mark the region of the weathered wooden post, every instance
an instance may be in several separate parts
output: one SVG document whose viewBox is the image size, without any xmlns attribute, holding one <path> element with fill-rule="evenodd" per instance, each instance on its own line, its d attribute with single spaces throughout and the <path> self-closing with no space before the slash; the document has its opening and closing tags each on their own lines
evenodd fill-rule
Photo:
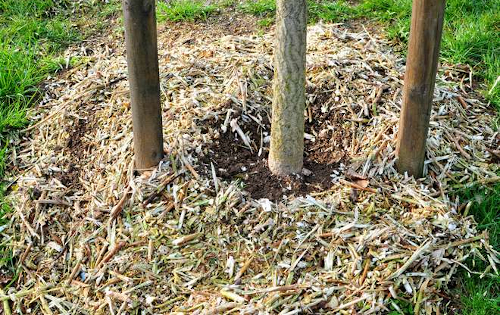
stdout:
<svg viewBox="0 0 500 315">
<path fill-rule="evenodd" d="M 414 0 L 413 5 L 409 44 L 403 94 L 403 100 L 400 118 L 396 152 L 398 160 L 397 165 L 399 172 L 405 172 L 416 177 L 423 177 L 426 141 L 428 131 L 439 53 L 444 18 L 445 0 Z"/>
<path fill-rule="evenodd" d="M 127 62 L 130 88 L 134 139 L 135 166 L 139 171 L 156 166 L 163 157 L 162 121 L 161 114 L 158 59 L 157 46 L 157 35 L 155 11 L 155 0 L 122 0 L 122 5 L 124 16 Z"/>
</svg>

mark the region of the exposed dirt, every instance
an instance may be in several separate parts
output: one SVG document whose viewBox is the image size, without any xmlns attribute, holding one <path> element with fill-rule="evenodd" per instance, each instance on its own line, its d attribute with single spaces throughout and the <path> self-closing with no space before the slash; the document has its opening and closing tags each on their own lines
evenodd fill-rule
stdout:
<svg viewBox="0 0 500 315">
<path fill-rule="evenodd" d="M 211 167 L 210 163 L 214 164 L 217 176 L 227 180 L 241 179 L 244 183 L 245 190 L 255 199 L 266 198 L 273 200 L 281 199 L 284 195 L 293 195 L 298 196 L 317 191 L 328 190 L 331 186 L 331 175 L 338 167 L 340 163 L 347 163 L 349 159 L 347 154 L 346 145 L 351 138 L 350 130 L 341 127 L 344 118 L 339 112 L 326 110 L 324 106 L 331 100 L 331 93 L 314 90 L 308 90 L 309 97 L 314 95 L 314 100 L 306 110 L 313 119 L 306 117 L 305 132 L 314 136 L 314 140 L 305 139 L 304 168 L 303 173 L 284 177 L 279 177 L 272 174 L 269 169 L 267 163 L 269 144 L 264 141 L 260 157 L 258 153 L 261 139 L 270 134 L 270 121 L 268 113 L 261 113 L 262 126 L 251 119 L 239 119 L 239 126 L 249 137 L 255 145 L 253 152 L 248 149 L 235 131 L 220 132 L 220 137 L 214 141 L 209 150 L 209 154 L 202 157 L 200 161 L 203 173 L 210 174 Z M 209 121 L 212 128 L 220 130 L 222 122 Z M 242 113 L 235 113 L 233 117 L 238 117 Z"/>
<path fill-rule="evenodd" d="M 71 189 L 77 190 L 81 188 L 80 178 L 81 164 L 85 163 L 87 157 L 86 153 L 92 145 L 85 137 L 88 133 L 94 133 L 97 128 L 94 116 L 89 114 L 88 110 L 85 110 L 83 106 L 78 118 L 74 117 L 73 124 L 69 125 L 67 129 L 70 136 L 67 141 L 65 148 L 54 148 L 57 150 L 64 150 L 66 155 L 72 158 L 64 164 L 63 172 L 55 174 L 55 176 L 62 184 Z"/>
<path fill-rule="evenodd" d="M 158 29 L 158 44 L 170 47 L 178 45 L 202 45 L 215 40 L 227 35 L 237 35 L 252 34 L 256 32 L 258 19 L 256 17 L 238 12 L 235 8 L 229 7 L 218 14 L 211 15 L 205 20 L 193 22 L 187 21 L 175 22 L 167 21 L 160 25 Z"/>
</svg>

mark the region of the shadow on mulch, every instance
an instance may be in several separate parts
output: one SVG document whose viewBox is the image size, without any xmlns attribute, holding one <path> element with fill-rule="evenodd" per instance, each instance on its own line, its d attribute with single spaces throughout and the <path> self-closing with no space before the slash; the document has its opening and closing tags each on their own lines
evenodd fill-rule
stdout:
<svg viewBox="0 0 500 315">
<path fill-rule="evenodd" d="M 204 128 L 209 127 L 219 130 L 220 137 L 214 140 L 208 149 L 208 154 L 200 158 L 201 172 L 211 177 L 211 162 L 214 165 L 217 177 L 229 181 L 239 179 L 244 182 L 244 190 L 250 194 L 253 199 L 267 198 L 271 200 L 278 200 L 285 196 L 303 196 L 311 192 L 328 190 L 332 186 L 331 175 L 339 167 L 340 163 L 347 164 L 349 157 L 347 153 L 347 148 L 352 136 L 350 130 L 342 128 L 344 120 L 343 114 L 337 111 L 327 110 L 331 97 L 330 92 L 321 92 L 308 90 L 309 96 L 316 94 L 314 100 L 308 105 L 305 126 L 305 134 L 314 135 L 314 140 L 305 139 L 304 166 L 306 170 L 299 174 L 283 177 L 274 176 L 268 168 L 267 161 L 269 150 L 269 142 L 263 141 L 270 133 L 270 113 L 261 111 L 261 121 L 260 125 L 239 109 L 232 117 L 241 117 L 238 121 L 239 126 L 252 141 L 254 148 L 253 153 L 248 149 L 236 132 L 231 132 L 230 126 L 224 134 L 221 130 L 222 120 L 206 122 Z M 261 142 L 263 142 L 260 157 L 258 153 Z"/>
</svg>

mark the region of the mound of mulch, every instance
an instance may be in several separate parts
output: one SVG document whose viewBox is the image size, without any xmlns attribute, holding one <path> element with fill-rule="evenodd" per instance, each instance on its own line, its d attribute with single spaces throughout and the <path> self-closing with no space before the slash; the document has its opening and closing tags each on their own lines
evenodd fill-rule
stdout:
<svg viewBox="0 0 500 315">
<path fill-rule="evenodd" d="M 232 26 L 218 27 L 217 23 L 170 25 L 158 34 L 163 108 L 165 158 L 156 169 L 137 176 L 133 168 L 131 117 L 125 64 L 122 36 L 95 42 L 91 47 L 72 47 L 67 56 L 81 55 L 91 51 L 88 61 L 46 82 L 47 94 L 32 116 L 33 124 L 13 155 L 16 172 L 11 174 L 10 197 L 13 211 L 6 215 L 7 223 L 0 227 L 0 243 L 11 249 L 17 275 L 2 266 L 0 282 L 13 284 L 0 295 L 16 313 L 120 314 L 142 312 L 148 314 L 210 314 L 230 312 L 273 314 L 324 313 L 384 313 L 401 310 L 399 305 L 411 305 L 416 313 L 444 313 L 451 298 L 446 288 L 468 258 L 484 259 L 486 270 L 467 270 L 487 277 L 497 272 L 498 254 L 489 244 L 487 232 L 479 233 L 473 218 L 466 215 L 468 205 L 448 196 L 458 188 L 497 182 L 499 167 L 490 151 L 498 144 L 498 132 L 490 128 L 494 118 L 489 107 L 470 90 L 469 75 L 448 65 L 438 77 L 425 166 L 426 178 L 417 180 L 398 174 L 394 168 L 395 148 L 404 63 L 381 35 L 339 24 L 313 25 L 308 28 L 308 93 L 306 117 L 307 131 L 305 166 L 312 174 L 283 181 L 266 173 L 267 143 L 272 71 L 272 31 L 262 35 L 245 32 L 231 35 Z M 238 21 L 235 28 L 245 29 L 248 21 Z"/>
</svg>

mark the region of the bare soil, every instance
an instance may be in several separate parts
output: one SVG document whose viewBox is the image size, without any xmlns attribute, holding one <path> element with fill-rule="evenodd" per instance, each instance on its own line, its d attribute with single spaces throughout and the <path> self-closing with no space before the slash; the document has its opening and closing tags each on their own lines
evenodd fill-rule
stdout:
<svg viewBox="0 0 500 315">
<path fill-rule="evenodd" d="M 328 190 L 332 185 L 331 174 L 339 168 L 340 163 L 347 164 L 349 160 L 346 145 L 352 135 L 349 129 L 342 128 L 343 115 L 335 111 L 322 111 L 322 107 L 332 98 L 331 93 L 311 89 L 307 91 L 309 96 L 314 96 L 314 101 L 308 105 L 306 112 L 310 113 L 309 117 L 315 117 L 310 120 L 306 116 L 305 129 L 306 134 L 315 136 L 313 140 L 305 139 L 304 158 L 304 171 L 300 174 L 283 177 L 276 176 L 270 172 L 267 163 L 269 148 L 269 143 L 264 143 L 262 152 L 260 156 L 256 150 L 252 152 L 246 147 L 239 136 L 229 130 L 225 133 L 220 132 L 220 137 L 213 142 L 208 151 L 209 153 L 201 158 L 200 165 L 203 173 L 210 174 L 213 162 L 217 176 L 225 180 L 243 180 L 244 188 L 254 199 L 266 198 L 273 200 L 278 200 L 285 196 L 302 196 L 311 192 Z M 270 115 L 263 115 L 262 126 L 253 120 L 240 120 L 239 125 L 248 136 L 258 144 L 261 137 L 261 132 L 270 133 Z M 211 128 L 220 129 L 221 121 L 209 123 Z"/>
</svg>

